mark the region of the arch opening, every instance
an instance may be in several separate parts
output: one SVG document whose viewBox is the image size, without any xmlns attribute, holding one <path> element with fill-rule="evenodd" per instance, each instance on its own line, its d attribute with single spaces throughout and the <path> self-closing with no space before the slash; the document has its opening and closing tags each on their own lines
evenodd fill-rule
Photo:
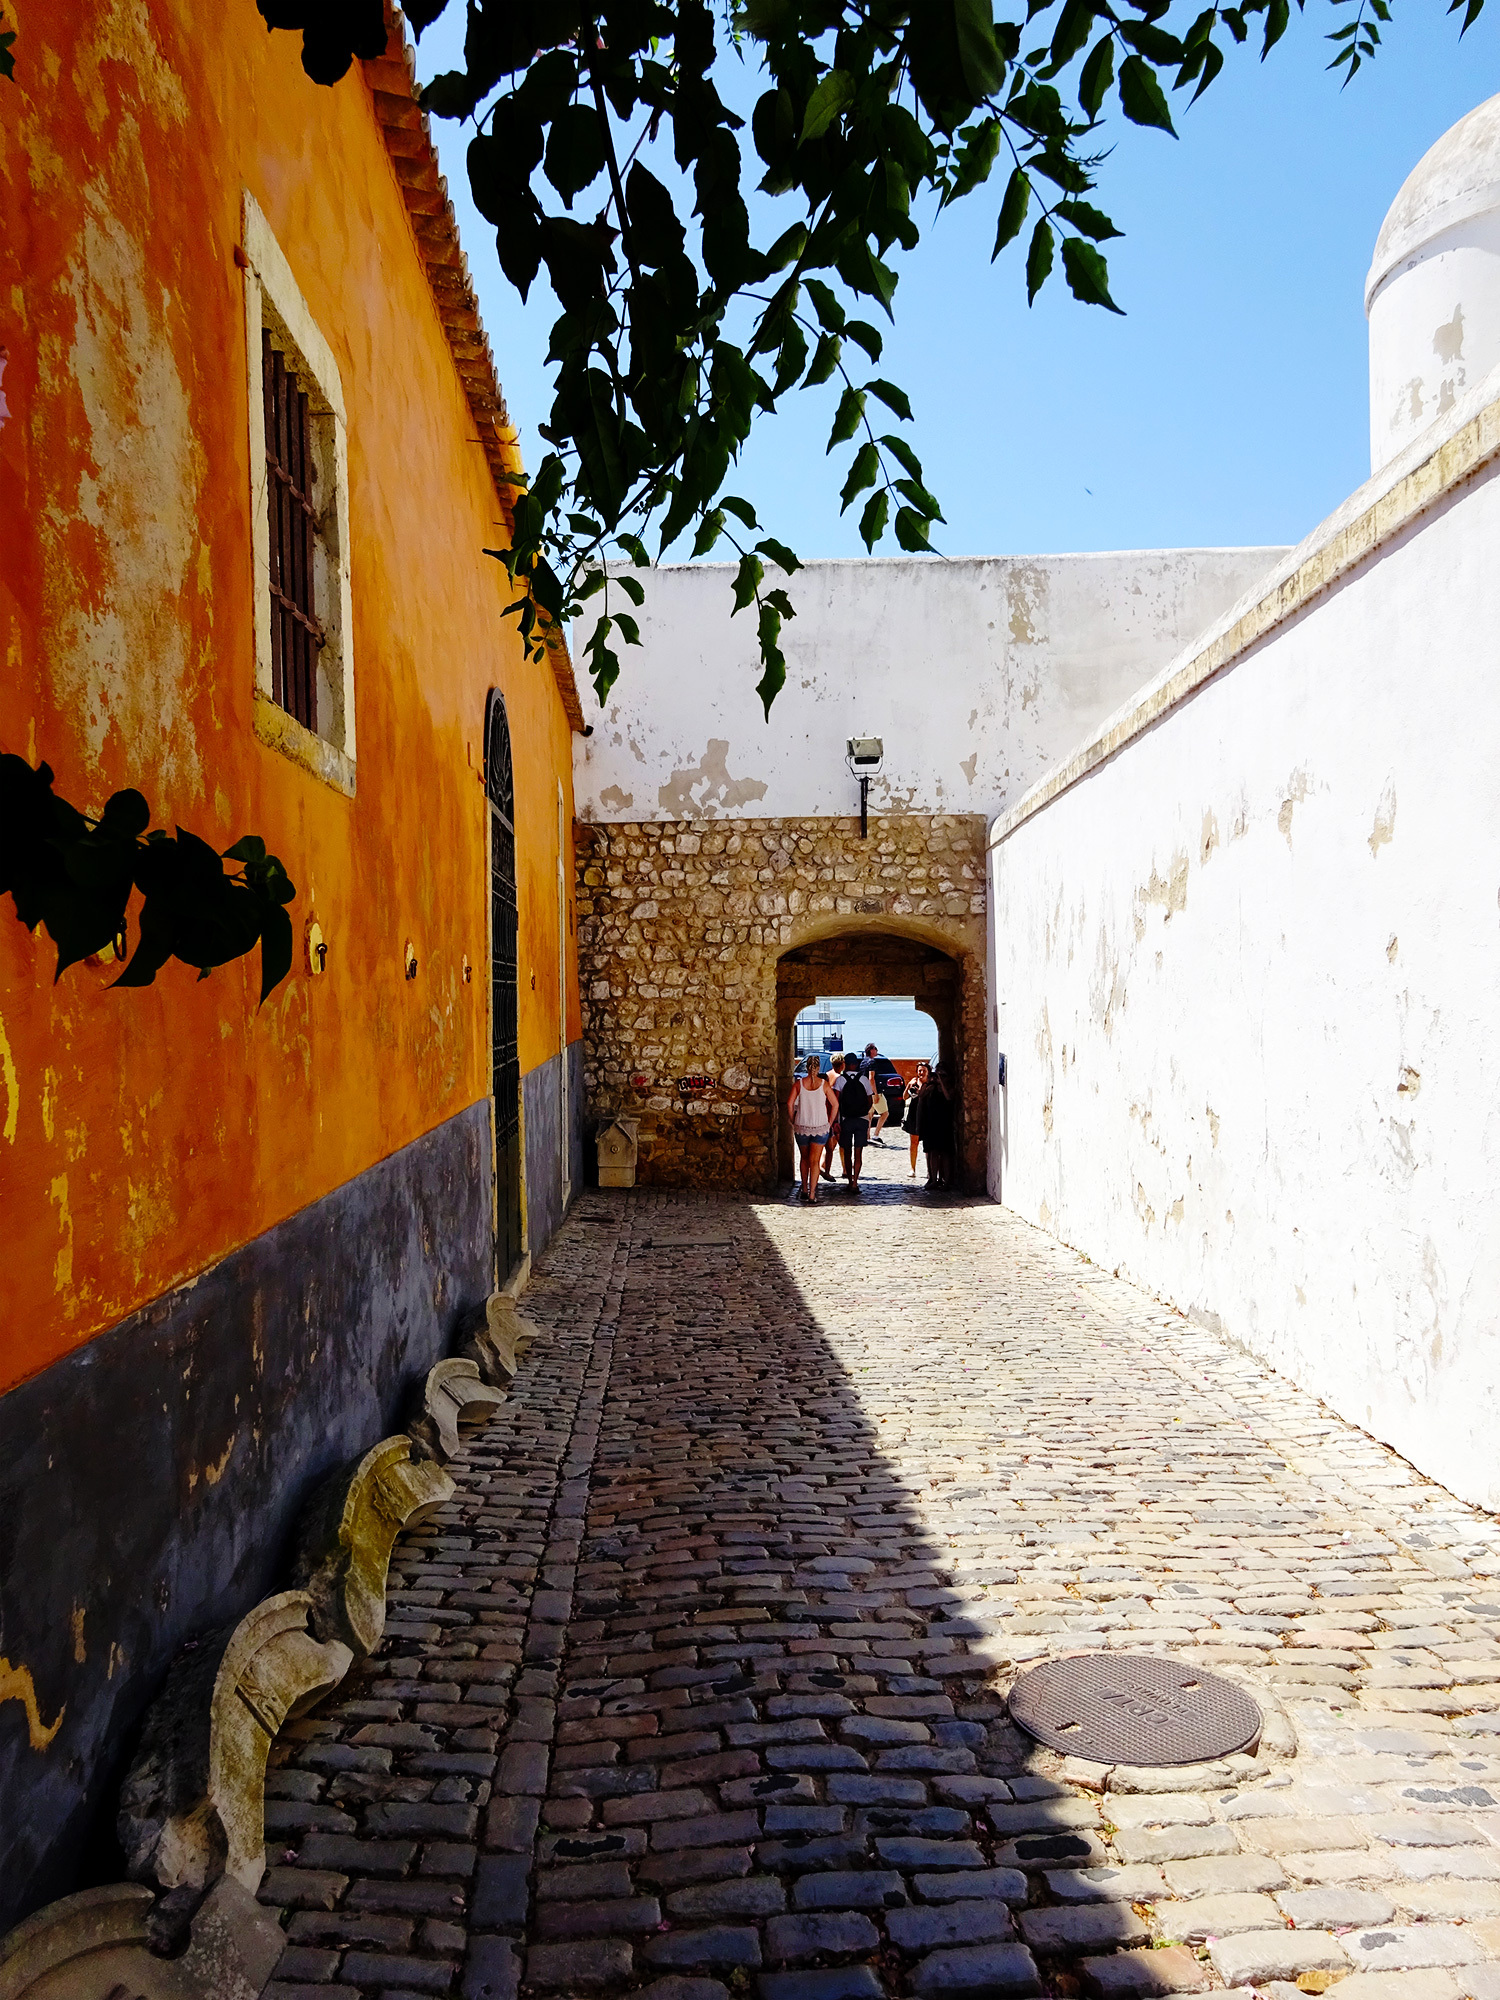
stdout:
<svg viewBox="0 0 1500 2000">
<path fill-rule="evenodd" d="M 856 996 L 911 998 L 919 1012 L 929 1015 L 937 1029 L 939 1061 L 947 1062 L 957 1083 L 957 1155 L 960 1186 L 967 1191 L 983 1190 L 987 1124 L 981 1003 L 975 998 L 982 971 L 968 955 L 940 942 L 931 926 L 851 925 L 846 919 L 824 922 L 813 936 L 782 952 L 776 964 L 777 1108 L 776 1175 L 785 1184 L 796 1177 L 796 1149 L 786 1108 L 795 1064 L 795 1024 L 798 1014 L 821 998 Z"/>
</svg>

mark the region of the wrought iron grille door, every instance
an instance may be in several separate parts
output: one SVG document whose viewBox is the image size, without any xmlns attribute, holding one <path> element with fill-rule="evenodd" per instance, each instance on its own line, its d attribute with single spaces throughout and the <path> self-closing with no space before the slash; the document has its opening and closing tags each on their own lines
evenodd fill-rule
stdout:
<svg viewBox="0 0 1500 2000">
<path fill-rule="evenodd" d="M 502 694 L 492 689 L 487 699 L 485 780 L 490 815 L 491 857 L 492 1050 L 495 1150 L 497 1276 L 502 1284 L 519 1263 L 522 1253 L 521 1199 L 522 1183 L 519 1050 L 518 1045 L 518 925 L 513 766 L 510 734 Z"/>
</svg>

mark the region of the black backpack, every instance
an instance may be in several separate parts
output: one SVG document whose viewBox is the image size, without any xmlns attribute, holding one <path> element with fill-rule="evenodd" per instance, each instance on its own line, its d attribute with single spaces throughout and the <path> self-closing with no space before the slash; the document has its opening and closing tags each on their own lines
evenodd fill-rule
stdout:
<svg viewBox="0 0 1500 2000">
<path fill-rule="evenodd" d="M 872 1101 L 870 1093 L 859 1075 L 846 1073 L 846 1081 L 840 1097 L 840 1119 L 857 1120 L 869 1116 Z"/>
</svg>

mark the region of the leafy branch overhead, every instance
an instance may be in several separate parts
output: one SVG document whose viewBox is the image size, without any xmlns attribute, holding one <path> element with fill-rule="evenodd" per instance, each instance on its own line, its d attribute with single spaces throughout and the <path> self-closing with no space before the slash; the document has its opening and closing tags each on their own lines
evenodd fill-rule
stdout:
<svg viewBox="0 0 1500 2000">
<path fill-rule="evenodd" d="M 56 978 L 77 961 L 113 950 L 123 961 L 128 953 L 128 907 L 134 890 L 142 894 L 136 946 L 114 986 L 148 986 L 171 957 L 182 959 L 206 978 L 210 970 L 261 949 L 261 1001 L 265 1000 L 292 968 L 293 934 L 286 907 L 296 892 L 281 863 L 257 836 L 245 836 L 221 855 L 180 825 L 174 838 L 160 828 L 147 832 L 152 810 L 138 790 L 114 793 L 95 820 L 55 794 L 50 766 L 33 767 L 18 755 L 0 755 L 0 895 L 11 894 L 18 918 L 32 931 L 42 924 L 58 950 Z M 239 863 L 238 872 L 225 873 L 223 859 Z"/>
<path fill-rule="evenodd" d="M 912 414 L 904 391 L 877 373 L 898 284 L 897 255 L 916 248 L 924 216 L 991 188 L 997 213 L 993 255 L 1022 244 L 1029 301 L 1058 267 L 1077 299 L 1116 312 L 1103 245 L 1120 233 L 1092 197 L 1107 156 L 1102 127 L 1109 114 L 1172 134 L 1171 94 L 1195 101 L 1222 70 L 1227 47 L 1256 34 L 1264 57 L 1289 27 L 1291 0 L 1175 8 L 1173 0 L 1026 0 L 1014 18 L 997 17 L 991 0 L 743 0 L 599 0 L 467 0 L 464 67 L 435 77 L 422 94 L 429 112 L 471 126 L 467 165 L 477 207 L 495 225 L 500 266 L 524 299 L 543 272 L 562 310 L 551 332 L 556 396 L 541 435 L 548 448 L 517 499 L 512 546 L 493 553 L 522 589 L 513 607 L 529 646 L 539 646 L 538 615 L 571 620 L 598 598 L 588 664 L 602 703 L 620 670 L 613 639 L 637 644 L 641 582 L 628 572 L 689 537 L 695 558 L 728 544 L 738 558 L 735 609 L 756 607 L 766 711 L 785 678 L 780 632 L 793 606 L 766 566 L 791 574 L 798 560 L 727 487 L 753 422 L 795 389 L 831 385 L 838 398 L 827 449 L 848 455 L 842 508 L 859 504 L 862 541 L 923 553 L 942 514 L 904 433 Z M 302 30 L 304 67 L 324 84 L 385 47 L 382 0 L 257 0 L 268 25 Z M 1331 34 L 1346 78 L 1375 51 L 1389 0 L 1329 0 L 1356 13 Z M 748 123 L 719 94 L 738 63 L 761 87 Z M 458 0 L 406 0 L 419 34 Z M 1451 0 L 1468 28 L 1484 0 Z"/>
</svg>

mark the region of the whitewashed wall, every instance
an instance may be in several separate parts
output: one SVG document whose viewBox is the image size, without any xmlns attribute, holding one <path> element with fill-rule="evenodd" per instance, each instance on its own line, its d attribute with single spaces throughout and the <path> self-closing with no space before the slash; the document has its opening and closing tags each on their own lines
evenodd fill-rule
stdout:
<svg viewBox="0 0 1500 2000">
<path fill-rule="evenodd" d="M 1148 725 L 1051 802 L 1025 801 L 991 852 L 992 990 L 1009 1085 L 991 1104 L 991 1189 L 1021 1214 L 1235 1338 L 1472 1502 L 1500 1507 L 1500 563 L 1500 479 L 1493 456 L 1464 482 L 1436 461 L 1409 481 L 1448 494 L 1199 690 Z M 1415 447 L 1304 545 L 1315 565 L 1380 525 L 1368 506 L 1423 456 Z M 1475 397 L 1428 446 L 1473 416 Z M 1492 452 L 1500 429 L 1494 406 L 1484 416 Z"/>
<path fill-rule="evenodd" d="M 871 788 L 872 812 L 998 812 L 1015 799 L 1070 745 L 1127 697 L 1269 568 L 1282 551 L 1272 548 L 979 559 L 834 561 L 809 564 L 786 584 L 798 614 L 784 632 L 789 677 L 767 723 L 755 689 L 759 677 L 753 611 L 732 617 L 732 568 L 714 563 L 642 571 L 641 648 L 621 648 L 623 671 L 605 712 L 590 710 L 594 736 L 574 742 L 579 817 L 594 821 L 847 815 L 858 810 L 858 788 L 845 765 L 845 741 L 854 734 L 884 739 L 885 773 Z M 583 659 L 583 624 L 573 632 L 575 658 Z"/>
</svg>

